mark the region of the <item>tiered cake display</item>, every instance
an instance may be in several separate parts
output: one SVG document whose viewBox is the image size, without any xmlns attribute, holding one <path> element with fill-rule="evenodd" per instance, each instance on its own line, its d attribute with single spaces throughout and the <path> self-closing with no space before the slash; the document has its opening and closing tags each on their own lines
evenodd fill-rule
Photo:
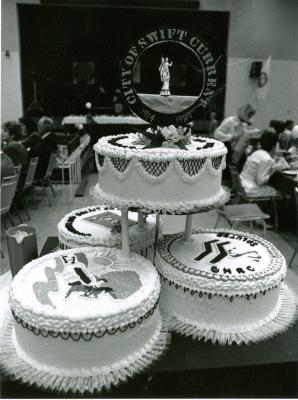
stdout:
<svg viewBox="0 0 298 400">
<path fill-rule="evenodd" d="M 272 244 L 254 235 L 228 230 L 210 230 L 192 231 L 192 214 L 206 211 L 225 204 L 229 196 L 221 184 L 227 150 L 223 143 L 210 138 L 191 137 L 187 123 L 193 120 L 197 111 L 205 108 L 214 93 L 216 85 L 215 60 L 199 37 L 183 29 L 165 28 L 146 35 L 131 47 L 121 69 L 123 94 L 132 110 L 152 125 L 148 131 L 101 138 L 94 147 L 99 177 L 94 193 L 99 205 L 74 211 L 64 217 L 58 227 L 60 246 L 70 250 L 62 250 L 35 260 L 23 267 L 13 280 L 10 292 L 10 305 L 14 320 L 9 316 L 1 337 L 1 368 L 16 379 L 52 390 L 90 392 L 115 385 L 142 371 L 160 356 L 166 348 L 169 338 L 165 325 L 173 331 L 198 339 L 203 339 L 224 344 L 257 342 L 284 330 L 293 323 L 296 312 L 296 298 L 283 282 L 286 274 L 286 265 L 283 256 Z M 145 60 L 151 60 L 158 55 L 159 69 L 162 85 L 154 94 L 137 94 L 133 82 L 134 68 L 143 52 L 154 50 Z M 186 67 L 196 60 L 198 64 L 190 70 L 198 71 L 199 95 L 174 95 L 170 87 L 170 68 L 174 58 Z M 186 214 L 185 232 L 159 237 L 159 214 Z M 171 61 L 163 55 L 167 41 L 183 48 L 183 57 L 179 59 L 179 51 L 171 45 Z M 146 251 L 154 242 L 155 268 L 151 262 L 133 251 L 146 255 Z M 190 50 L 189 60 L 185 61 L 185 48 Z M 166 322 L 160 316 L 159 299 Z M 160 56 L 156 50 L 161 42 Z M 161 294 L 159 275 L 162 283 Z"/>
</svg>

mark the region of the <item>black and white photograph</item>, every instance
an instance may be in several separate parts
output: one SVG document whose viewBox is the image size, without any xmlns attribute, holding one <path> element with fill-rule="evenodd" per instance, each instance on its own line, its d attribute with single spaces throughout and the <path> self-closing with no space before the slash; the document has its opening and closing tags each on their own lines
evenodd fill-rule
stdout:
<svg viewBox="0 0 298 400">
<path fill-rule="evenodd" d="M 298 0 L 1 0 L 1 256 L 0 279 L 0 397 L 4 399 L 161 398 L 227 399 L 298 398 Z"/>
</svg>

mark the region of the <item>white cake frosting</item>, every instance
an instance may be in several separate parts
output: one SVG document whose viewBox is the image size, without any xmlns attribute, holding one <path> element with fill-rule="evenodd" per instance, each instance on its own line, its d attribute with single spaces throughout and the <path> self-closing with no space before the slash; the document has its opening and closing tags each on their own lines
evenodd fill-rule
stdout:
<svg viewBox="0 0 298 400">
<path fill-rule="evenodd" d="M 158 302 L 160 287 L 158 274 L 151 263 L 135 253 L 128 259 L 123 259 L 119 249 L 105 247 L 87 247 L 56 252 L 40 258 L 28 264 L 17 274 L 12 283 L 10 291 L 10 305 L 15 321 L 13 336 L 13 342 L 18 358 L 34 369 L 57 376 L 70 377 L 90 377 L 89 386 L 95 375 L 104 381 L 100 385 L 107 388 L 113 381 L 114 372 L 121 373 L 123 377 L 131 375 L 130 366 L 136 372 L 136 363 L 140 363 L 138 371 L 144 368 L 158 356 L 166 346 L 165 333 L 158 309 Z"/>
<path fill-rule="evenodd" d="M 210 138 L 192 138 L 190 144 L 186 144 L 186 149 L 162 147 L 152 148 L 145 148 L 145 144 L 140 144 L 138 134 L 132 134 L 102 137 L 94 147 L 99 177 L 99 184 L 95 190 L 95 195 L 101 200 L 121 207 L 134 205 L 152 210 L 164 210 L 168 212 L 173 212 L 178 209 L 184 211 L 192 211 L 198 208 L 207 207 L 212 203 L 222 202 L 226 201 L 225 194 L 221 186 L 222 171 L 225 167 L 225 157 L 227 150 L 223 143 Z"/>
<path fill-rule="evenodd" d="M 91 206 L 75 210 L 64 216 L 58 225 L 58 235 L 61 248 L 73 248 L 81 246 L 96 246 L 117 247 L 121 247 L 121 211 L 112 207 L 104 206 Z M 128 216 L 129 230 L 129 235 L 131 250 L 137 252 L 143 252 L 147 248 L 153 245 L 155 238 L 156 217 L 153 215 L 148 215 L 144 224 L 138 224 L 138 212 L 129 212 Z"/>
<path fill-rule="evenodd" d="M 184 234 L 166 235 L 159 241 L 156 259 L 156 266 L 162 278 L 161 305 L 162 310 L 166 315 L 172 317 L 172 329 L 181 333 L 224 343 L 231 341 L 246 342 L 257 341 L 266 336 L 264 326 L 278 317 L 282 306 L 282 300 L 281 293 L 286 293 L 287 289 L 281 290 L 281 284 L 286 274 L 286 264 L 284 258 L 274 245 L 256 235 L 230 230 L 208 230 L 194 231 L 190 242 L 185 241 Z M 270 327 L 267 336 L 274 333 L 274 329 Z M 291 318 L 293 313 L 292 306 L 289 306 Z"/>
<path fill-rule="evenodd" d="M 286 274 L 286 266 L 285 259 L 276 247 L 269 242 L 255 235 L 229 230 L 205 230 L 193 232 L 191 243 L 186 243 L 183 234 L 167 235 L 159 241 L 157 258 L 159 271 L 170 279 L 177 280 L 190 289 L 197 290 L 203 290 L 212 294 L 234 296 L 242 296 L 254 294 L 273 288 L 283 280 Z"/>
<path fill-rule="evenodd" d="M 90 247 L 63 251 L 50 254 L 28 264 L 17 274 L 12 283 L 10 294 L 10 302 L 11 308 L 15 315 L 36 328 L 53 330 L 82 331 L 91 332 L 102 327 L 110 328 L 121 323 L 130 323 L 134 322 L 152 308 L 158 299 L 159 291 L 159 283 L 158 276 L 151 263 L 133 252 L 129 260 L 122 258 L 120 249 L 100 247 L 94 248 Z M 109 294 L 102 295 L 97 298 L 88 297 L 75 292 L 67 297 L 67 293 L 71 287 L 68 283 L 81 280 L 73 270 L 77 266 L 91 274 L 92 282 L 99 277 L 110 280 L 118 280 L 123 286 L 123 290 L 132 290 L 131 294 L 123 299 L 118 299 Z M 133 291 L 133 281 L 138 289 Z M 99 287 L 109 284 L 103 282 Z"/>
</svg>

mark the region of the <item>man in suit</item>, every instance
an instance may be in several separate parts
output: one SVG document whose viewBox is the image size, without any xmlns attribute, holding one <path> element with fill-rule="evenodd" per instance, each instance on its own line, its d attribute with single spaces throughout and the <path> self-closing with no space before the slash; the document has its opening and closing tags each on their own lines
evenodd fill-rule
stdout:
<svg viewBox="0 0 298 400">
<path fill-rule="evenodd" d="M 39 157 L 35 175 L 36 180 L 42 179 L 45 175 L 49 162 L 51 154 L 52 153 L 57 151 L 57 137 L 53 131 L 53 127 L 54 123 L 52 119 L 44 116 L 38 121 L 38 131 L 31 134 L 23 143 L 29 152 L 30 158 L 35 156 Z"/>
</svg>

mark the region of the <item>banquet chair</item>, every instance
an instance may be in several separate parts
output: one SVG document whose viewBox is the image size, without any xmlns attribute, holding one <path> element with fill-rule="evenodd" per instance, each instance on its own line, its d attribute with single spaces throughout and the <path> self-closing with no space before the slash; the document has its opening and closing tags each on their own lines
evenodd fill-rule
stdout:
<svg viewBox="0 0 298 400">
<path fill-rule="evenodd" d="M 290 260 L 289 259 L 288 267 L 290 268 L 293 261 L 295 257 L 298 252 L 298 240 L 292 256 Z M 296 210 L 297 218 L 297 223 L 298 221 L 298 187 L 297 187 L 294 189 L 295 195 Z"/>
<path fill-rule="evenodd" d="M 278 229 L 278 221 L 277 204 L 277 200 L 279 200 L 283 198 L 283 196 L 279 195 L 273 196 L 255 197 L 247 195 L 243 187 L 241 182 L 239 173 L 236 166 L 232 165 L 229 166 L 229 167 L 231 175 L 232 183 L 233 188 L 239 200 L 248 203 L 271 202 L 272 206 L 273 206 L 274 216 L 274 228 L 276 232 Z"/>
<path fill-rule="evenodd" d="M 1 186 L 1 221 L 7 230 L 7 226 L 3 218 L 3 216 L 7 216 L 9 220 L 13 227 L 15 225 L 10 213 L 10 210 L 12 203 L 14 197 L 16 192 L 18 180 L 20 178 L 16 175 L 5 177 L 2 179 Z"/>
<path fill-rule="evenodd" d="M 263 227 L 263 234 L 266 235 L 266 225 L 265 220 L 271 217 L 270 215 L 263 213 L 257 204 L 251 203 L 246 203 L 242 204 L 234 204 L 223 206 L 222 209 L 217 210 L 218 218 L 216 223 L 215 228 L 217 228 L 219 221 L 221 217 L 225 219 L 234 230 L 238 223 L 245 222 L 250 222 L 250 233 L 252 230 L 253 222 L 260 223 Z"/>
<path fill-rule="evenodd" d="M 55 192 L 52 184 L 51 179 L 53 172 L 54 169 L 56 165 L 57 154 L 55 153 L 51 153 L 51 154 L 46 172 L 43 178 L 39 179 L 35 184 L 35 185 L 42 186 L 44 192 L 46 188 L 49 187 L 51 191 L 54 198 L 56 197 L 56 193 Z M 51 200 L 49 195 L 47 195 L 48 201 L 48 205 L 50 206 L 52 205 Z"/>
<path fill-rule="evenodd" d="M 31 195 L 32 201 L 35 205 L 36 209 L 36 205 L 34 199 L 34 192 L 33 194 L 34 188 L 33 184 L 34 176 L 38 162 L 38 157 L 33 157 L 35 158 L 31 158 L 29 164 L 26 175 L 23 182 L 17 187 L 17 191 L 16 193 L 22 207 L 29 221 L 31 217 L 28 211 L 25 206 L 23 195 L 26 190 L 31 189 Z"/>
</svg>

